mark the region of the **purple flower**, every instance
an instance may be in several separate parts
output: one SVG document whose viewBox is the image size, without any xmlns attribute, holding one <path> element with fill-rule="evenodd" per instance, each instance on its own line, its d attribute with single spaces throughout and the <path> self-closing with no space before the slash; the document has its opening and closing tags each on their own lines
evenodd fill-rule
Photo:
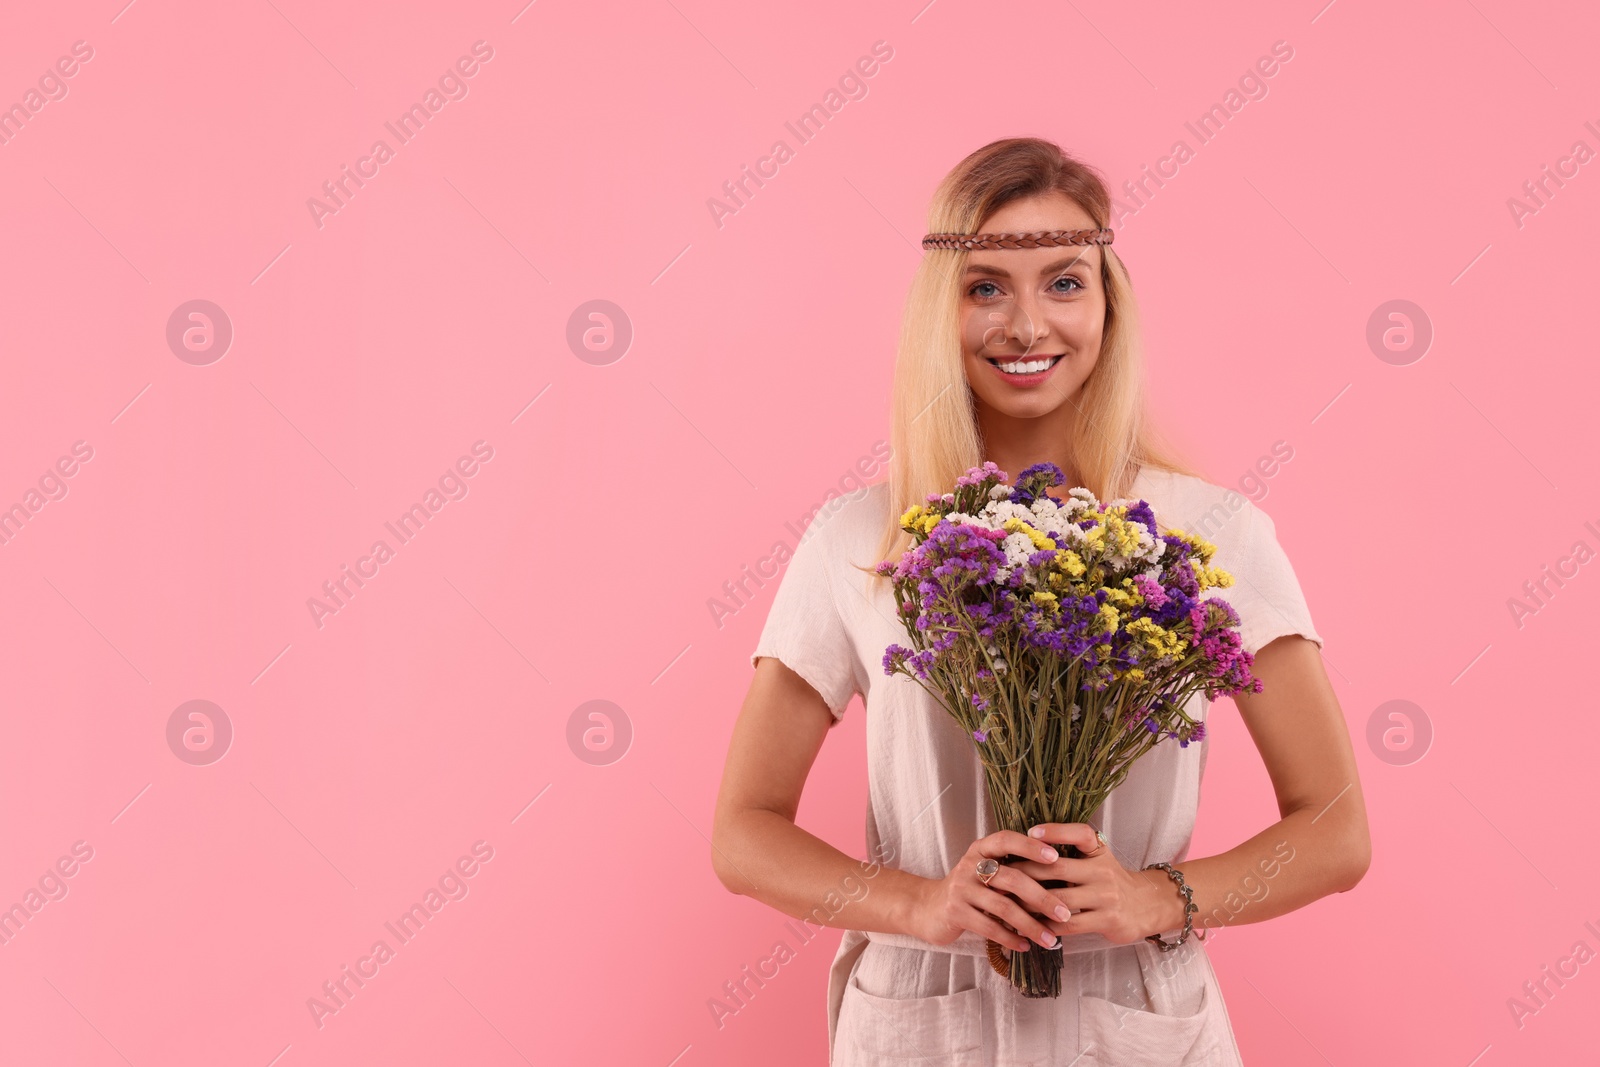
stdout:
<svg viewBox="0 0 1600 1067">
<path fill-rule="evenodd" d="M 957 479 L 956 485 L 957 489 L 980 484 L 991 476 L 999 482 L 1005 482 L 1008 474 L 991 461 L 987 461 L 982 466 L 970 468 L 967 473 Z"/>
<path fill-rule="evenodd" d="M 1127 506 L 1126 516 L 1129 521 L 1140 523 L 1146 527 L 1153 537 L 1159 536 L 1155 517 L 1149 504 L 1145 500 L 1141 499 L 1135 503 Z"/>
<path fill-rule="evenodd" d="M 1144 598 L 1148 607 L 1155 612 L 1165 606 L 1170 599 L 1158 581 L 1153 577 L 1141 574 L 1134 577 L 1133 582 Z"/>
</svg>

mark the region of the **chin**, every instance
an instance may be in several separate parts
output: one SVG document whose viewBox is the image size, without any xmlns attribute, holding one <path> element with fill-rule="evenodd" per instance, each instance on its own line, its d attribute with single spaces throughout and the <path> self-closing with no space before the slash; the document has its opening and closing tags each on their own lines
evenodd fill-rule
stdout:
<svg viewBox="0 0 1600 1067">
<path fill-rule="evenodd" d="M 1074 394 L 1058 398 L 1058 394 L 1017 397 L 987 395 L 974 391 L 974 395 L 981 404 L 991 411 L 1012 418 L 1022 419 L 1039 418 L 1049 415 L 1067 405 Z"/>
<path fill-rule="evenodd" d="M 1081 393 L 1083 382 L 1073 383 L 1069 386 L 1061 382 L 1052 382 L 1048 389 L 1010 391 L 996 388 L 990 383 L 982 390 L 973 388 L 970 375 L 967 380 L 969 389 L 976 401 L 989 410 L 1014 418 L 1036 418 L 1051 414 L 1077 399 Z"/>
<path fill-rule="evenodd" d="M 1053 414 L 1068 404 L 1067 398 L 1060 401 L 1019 403 L 1014 403 L 1004 407 L 991 404 L 991 408 L 1000 411 L 1013 418 L 1023 419 L 1040 418 Z"/>
</svg>

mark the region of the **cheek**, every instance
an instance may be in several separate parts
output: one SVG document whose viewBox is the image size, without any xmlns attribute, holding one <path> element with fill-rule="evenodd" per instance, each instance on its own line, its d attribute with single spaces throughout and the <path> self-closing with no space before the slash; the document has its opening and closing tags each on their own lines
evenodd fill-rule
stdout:
<svg viewBox="0 0 1600 1067">
<path fill-rule="evenodd" d="M 979 354 L 988 349 L 1004 346 L 1006 323 L 1003 315 L 991 308 L 974 308 L 967 312 L 963 320 L 962 333 L 962 343 L 964 351 L 969 354 Z"/>
<path fill-rule="evenodd" d="M 1075 346 L 1097 345 L 1104 319 L 1103 307 L 1097 308 L 1084 303 L 1060 309 L 1048 319 L 1052 332 L 1058 337 L 1066 339 Z"/>
</svg>

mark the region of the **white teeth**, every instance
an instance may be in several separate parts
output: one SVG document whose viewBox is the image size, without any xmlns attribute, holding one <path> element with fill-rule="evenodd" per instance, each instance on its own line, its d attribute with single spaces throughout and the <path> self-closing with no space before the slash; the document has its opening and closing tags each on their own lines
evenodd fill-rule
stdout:
<svg viewBox="0 0 1600 1067">
<path fill-rule="evenodd" d="M 1032 361 L 997 364 L 1003 372 L 1011 374 L 1025 374 L 1038 373 L 1048 369 L 1052 364 L 1053 358 L 1047 358 Z"/>
</svg>

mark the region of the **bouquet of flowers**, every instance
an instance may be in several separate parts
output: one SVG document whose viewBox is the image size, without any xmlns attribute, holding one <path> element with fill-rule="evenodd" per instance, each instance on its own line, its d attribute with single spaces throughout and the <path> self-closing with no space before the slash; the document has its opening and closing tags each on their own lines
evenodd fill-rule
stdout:
<svg viewBox="0 0 1600 1067">
<path fill-rule="evenodd" d="M 1021 831 L 1043 822 L 1083 822 L 1126 777 L 1134 761 L 1165 737 L 1183 746 L 1203 738 L 1205 726 L 1183 710 L 1191 696 L 1262 691 L 1251 671 L 1253 656 L 1241 648 L 1238 613 L 1222 599 L 1200 595 L 1210 588 L 1232 586 L 1232 575 L 1210 565 L 1216 546 L 1184 531 L 1161 528 L 1145 500 L 1098 501 L 1086 487 L 1071 488 L 1061 501 L 1044 491 L 1065 481 L 1061 469 L 1047 462 L 1024 469 L 1014 486 L 994 463 L 984 463 L 958 480 L 954 493 L 930 496 L 899 519 L 915 541 L 898 560 L 879 563 L 877 573 L 891 578 L 898 612 L 915 648 L 889 645 L 883 659 L 885 674 L 904 673 L 928 690 L 974 740 L 999 828 Z M 1008 951 L 990 941 L 990 959 L 1025 997 L 1059 997 L 1062 948 Z"/>
</svg>

